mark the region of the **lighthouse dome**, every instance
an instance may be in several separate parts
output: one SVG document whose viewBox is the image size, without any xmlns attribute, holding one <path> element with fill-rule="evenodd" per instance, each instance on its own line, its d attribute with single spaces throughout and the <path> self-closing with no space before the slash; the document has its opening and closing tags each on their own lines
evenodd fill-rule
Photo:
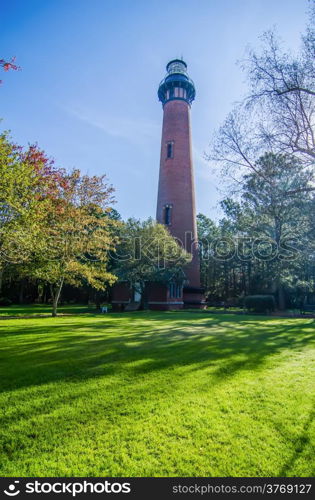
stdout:
<svg viewBox="0 0 315 500">
<path fill-rule="evenodd" d="M 158 97 L 164 106 L 165 103 L 171 100 L 177 99 L 186 101 L 190 105 L 195 98 L 195 87 L 193 81 L 189 77 L 187 73 L 187 64 L 181 59 L 173 59 L 166 66 L 167 73 L 165 77 L 160 83 L 158 91 Z"/>
</svg>

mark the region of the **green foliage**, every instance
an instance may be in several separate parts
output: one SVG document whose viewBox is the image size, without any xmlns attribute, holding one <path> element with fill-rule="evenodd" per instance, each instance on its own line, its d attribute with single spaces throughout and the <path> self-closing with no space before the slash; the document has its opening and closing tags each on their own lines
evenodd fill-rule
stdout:
<svg viewBox="0 0 315 500">
<path fill-rule="evenodd" d="M 63 284 L 67 283 L 76 286 L 86 283 L 98 290 L 103 290 L 117 278 L 108 270 L 109 254 L 115 243 L 115 228 L 118 224 L 119 214 L 112 209 L 113 197 L 113 188 L 109 185 L 105 176 L 84 176 L 77 170 L 67 173 L 64 169 L 56 168 L 52 160 L 36 146 L 30 146 L 26 151 L 12 143 L 6 134 L 1 134 L 0 139 L 0 247 L 0 290 L 6 271 L 24 278 L 44 282 L 50 284 L 53 303 L 53 314 L 56 315 L 58 302 Z"/>
<path fill-rule="evenodd" d="M 182 268 L 191 260 L 191 256 L 182 249 L 164 226 L 156 223 L 151 219 L 142 222 L 134 219 L 130 219 L 120 227 L 119 236 L 120 243 L 117 245 L 114 257 L 114 271 L 121 281 L 128 281 L 131 287 L 136 288 L 143 295 L 145 288 L 145 283 L 149 281 L 165 282 L 174 281 L 182 282 L 184 278 Z"/>
<path fill-rule="evenodd" d="M 265 32 L 261 37 L 262 47 L 256 50 L 250 50 L 242 65 L 247 77 L 248 91 L 243 100 L 236 105 L 214 137 L 212 151 L 208 158 L 214 161 L 215 168 L 222 164 L 221 179 L 229 180 L 230 193 L 239 194 L 235 200 L 230 197 L 222 202 L 222 207 L 227 217 L 218 225 L 232 236 L 243 236 L 257 242 L 263 255 L 258 258 L 233 259 L 224 265 L 224 278 L 214 280 L 219 286 L 211 284 L 211 292 L 217 287 L 226 298 L 231 291 L 229 273 L 233 273 L 233 295 L 238 287 L 242 293 L 272 292 L 276 294 L 278 307 L 282 309 L 289 303 L 296 303 L 299 298 L 299 283 L 308 283 L 307 287 L 315 291 L 314 257 L 315 253 L 314 221 L 315 217 L 315 138 L 314 133 L 315 95 L 314 76 L 315 32 L 314 28 L 315 2 L 310 0 L 309 21 L 301 40 L 301 50 L 297 55 L 286 51 L 274 30 Z M 271 244 L 278 248 L 279 252 L 268 259 L 266 255 Z M 203 266 L 203 275 L 212 274 L 207 266 Z"/>
<path fill-rule="evenodd" d="M 39 233 L 38 224 L 41 219 L 40 202 L 37 196 L 36 189 L 39 179 L 38 174 L 29 163 L 25 159 L 20 148 L 12 142 L 6 133 L 0 134 L 0 191 L 0 273 L 10 263 L 19 263 L 27 261 L 32 251 L 36 245 L 35 241 Z"/>
<path fill-rule="evenodd" d="M 273 312 L 275 309 L 275 299 L 273 295 L 254 295 L 250 296 L 246 296 L 244 299 L 244 304 L 246 308 L 247 309 L 253 312 L 262 313 Z"/>
<path fill-rule="evenodd" d="M 52 293 L 56 308 L 63 283 L 79 286 L 84 281 L 97 290 L 104 290 L 108 284 L 114 283 L 116 277 L 106 269 L 109 258 L 109 251 L 113 249 L 114 240 L 112 230 L 117 224 L 115 219 L 105 216 L 112 202 L 112 187 L 107 185 L 105 177 L 95 177 L 82 176 L 77 169 L 69 174 L 63 174 L 62 183 L 56 197 L 52 199 L 47 212 L 47 217 L 42 228 L 46 237 L 46 248 L 35 254 L 34 265 L 31 272 L 33 277 L 49 283 L 52 287 Z"/>
<path fill-rule="evenodd" d="M 255 163 L 255 170 L 244 176 L 238 199 L 228 198 L 222 201 L 221 206 L 226 216 L 216 224 L 203 216 L 198 216 L 198 225 L 199 239 L 202 244 L 202 282 L 211 297 L 217 299 L 254 294 L 275 294 L 279 308 L 283 310 L 286 302 L 294 302 L 299 295 L 300 283 L 307 284 L 308 290 L 314 290 L 315 284 L 314 264 L 315 238 L 314 228 L 315 210 L 315 200 L 312 192 L 314 180 L 314 172 L 310 169 L 302 168 L 297 160 L 288 155 L 267 153 Z"/>
</svg>

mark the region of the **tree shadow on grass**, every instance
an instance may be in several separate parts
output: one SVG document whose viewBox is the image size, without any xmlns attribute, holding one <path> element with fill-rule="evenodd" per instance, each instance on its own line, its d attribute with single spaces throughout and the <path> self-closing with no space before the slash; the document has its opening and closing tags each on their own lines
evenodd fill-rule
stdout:
<svg viewBox="0 0 315 500">
<path fill-rule="evenodd" d="M 310 444 L 310 438 L 309 434 L 311 426 L 313 423 L 315 416 L 315 411 L 314 406 L 304 424 L 303 429 L 299 436 L 295 442 L 295 448 L 293 453 L 291 457 L 283 466 L 279 474 L 280 478 L 281 477 L 291 476 L 295 465 L 297 461 L 302 455 L 305 450 Z M 313 458 L 313 454 L 310 458 L 311 459 Z M 288 438 L 292 439 L 290 435 Z M 314 474 L 315 469 L 313 469 Z"/>
<path fill-rule="evenodd" d="M 193 314 L 154 314 L 115 316 L 108 318 L 98 318 L 95 322 L 90 318 L 80 322 L 73 320 L 55 322 L 48 325 L 45 319 L 37 320 L 35 325 L 26 323 L 12 326 L 12 331 L 5 331 L 5 326 L 0 325 L 0 336 L 3 346 L 0 352 L 3 367 L 0 384 L 3 390 L 14 389 L 63 380 L 78 380 L 94 377 L 111 375 L 123 372 L 129 377 L 157 371 L 182 367 L 192 370 L 198 370 L 209 367 L 213 368 L 212 376 L 216 379 L 232 376 L 240 370 L 256 369 L 270 357 L 284 350 L 299 351 L 315 340 L 314 320 L 304 320 L 257 318 L 247 318 L 220 316 L 211 317 Z"/>
<path fill-rule="evenodd" d="M 51 425 L 56 436 L 59 432 L 58 425 L 64 425 L 65 420 L 70 423 L 67 432 L 74 433 L 78 422 L 85 424 L 105 414 L 106 422 L 118 426 L 131 416 L 131 420 L 151 418 L 158 404 L 158 412 L 163 406 L 173 404 L 170 395 L 174 390 L 175 398 L 180 396 L 175 389 L 185 382 L 184 374 L 200 371 L 209 369 L 209 380 L 213 386 L 243 370 L 259 369 L 272 357 L 285 351 L 297 353 L 315 341 L 314 320 L 307 320 L 228 317 L 224 316 L 211 318 L 200 315 L 178 313 L 119 316 L 104 318 L 59 319 L 50 323 L 45 319 L 16 324 L 12 324 L 11 331 L 0 325 L 1 357 L 0 385 L 7 393 L 2 395 L 2 401 L 7 404 L 2 422 L 4 438 L 4 453 L 14 461 L 21 451 L 31 449 L 35 440 Z M 288 463 L 284 465 L 280 475 L 288 475 L 308 442 L 308 432 L 311 416 L 296 444 L 295 451 Z M 158 372 L 166 374 L 161 388 L 156 381 Z M 96 391 L 97 398 L 91 399 L 91 391 Z M 206 376 L 200 383 L 207 384 Z"/>
</svg>

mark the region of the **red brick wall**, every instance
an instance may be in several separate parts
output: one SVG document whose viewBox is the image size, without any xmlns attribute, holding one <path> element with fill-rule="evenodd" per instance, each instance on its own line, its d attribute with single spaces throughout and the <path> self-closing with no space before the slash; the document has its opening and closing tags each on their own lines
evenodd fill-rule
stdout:
<svg viewBox="0 0 315 500">
<path fill-rule="evenodd" d="M 195 242 L 192 249 L 193 259 L 190 265 L 187 267 L 186 272 L 191 286 L 200 287 L 199 257 L 197 250 L 197 239 L 195 197 L 194 177 L 192 159 L 191 134 L 190 121 L 190 109 L 188 104 L 183 100 L 172 100 L 165 103 L 164 110 L 161 149 L 160 170 L 157 209 L 157 221 L 164 224 L 164 206 L 168 204 L 172 205 L 171 225 L 168 226 L 171 234 L 180 240 L 185 247 L 185 233 L 191 234 Z M 173 158 L 167 158 L 167 143 L 172 141 L 174 142 L 173 151 Z M 191 250 L 189 243 L 187 250 Z M 187 240 L 191 240 L 190 235 Z"/>
<path fill-rule="evenodd" d="M 114 301 L 129 302 L 132 298 L 132 291 L 127 283 L 121 282 L 119 282 L 114 285 L 111 292 L 111 297 L 112 301 Z"/>
<path fill-rule="evenodd" d="M 167 293 L 168 290 L 166 285 L 156 282 L 150 282 L 152 283 L 148 283 L 147 288 L 148 297 L 148 301 L 167 301 L 168 298 Z"/>
<path fill-rule="evenodd" d="M 169 295 L 168 286 L 165 284 L 154 282 L 152 282 L 147 285 L 149 309 L 156 310 L 164 310 L 183 309 L 183 301 L 182 297 L 178 298 L 170 298 Z"/>
</svg>

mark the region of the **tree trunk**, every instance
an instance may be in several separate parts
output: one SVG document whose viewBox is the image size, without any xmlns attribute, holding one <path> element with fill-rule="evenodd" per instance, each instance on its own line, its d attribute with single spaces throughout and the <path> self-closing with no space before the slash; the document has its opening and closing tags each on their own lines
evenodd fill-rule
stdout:
<svg viewBox="0 0 315 500">
<path fill-rule="evenodd" d="M 24 300 L 24 292 L 25 282 L 23 279 L 20 283 L 19 296 L 19 304 L 23 304 Z"/>
<path fill-rule="evenodd" d="M 147 288 L 144 284 L 142 287 L 141 285 L 141 294 L 140 309 L 143 310 L 147 310 L 148 308 L 148 301 L 147 292 Z"/>
<path fill-rule="evenodd" d="M 252 281 L 251 277 L 252 273 L 252 268 L 251 261 L 248 261 L 247 270 L 247 293 L 251 294 L 252 285 Z"/>
<path fill-rule="evenodd" d="M 229 294 L 229 279 L 227 265 L 225 261 L 224 263 L 224 300 L 226 300 L 228 298 Z"/>
<path fill-rule="evenodd" d="M 278 295 L 278 307 L 280 311 L 286 310 L 285 309 L 285 302 L 284 289 L 282 284 L 281 283 L 281 271 L 282 271 L 280 262 L 278 262 L 276 284 Z M 277 246 L 278 251 L 279 251 L 281 239 L 282 231 L 282 222 L 280 218 L 276 216 L 275 219 L 275 239 Z"/>
<path fill-rule="evenodd" d="M 100 294 L 97 290 L 95 293 L 95 297 L 94 297 L 96 309 L 99 310 L 101 309 L 101 299 Z"/>
<path fill-rule="evenodd" d="M 47 285 L 45 285 L 44 292 L 44 302 L 45 304 L 49 304 L 50 299 L 52 298 L 51 291 L 51 287 L 50 287 Z"/>
<path fill-rule="evenodd" d="M 236 284 L 236 278 L 235 267 L 233 266 L 232 270 L 232 274 L 233 290 L 233 295 L 235 298 L 237 294 L 236 287 L 237 289 Z"/>
<path fill-rule="evenodd" d="M 279 283 L 278 290 L 278 306 L 280 311 L 286 310 L 285 309 L 285 299 L 283 286 L 280 284 Z"/>
<path fill-rule="evenodd" d="M 64 280 L 63 278 L 62 278 L 57 286 L 55 290 L 54 289 L 52 285 L 51 287 L 51 291 L 53 302 L 52 318 L 57 316 L 57 309 L 60 296 Z"/>
<path fill-rule="evenodd" d="M 2 288 L 3 280 L 4 268 L 0 268 L 0 294 L 1 296 Z"/>
<path fill-rule="evenodd" d="M 39 303 L 43 303 L 44 286 L 40 283 L 38 283 L 37 286 L 37 302 Z"/>
<path fill-rule="evenodd" d="M 242 291 L 245 297 L 247 294 L 246 279 L 245 264 L 242 263 L 241 268 L 241 285 Z"/>
</svg>

